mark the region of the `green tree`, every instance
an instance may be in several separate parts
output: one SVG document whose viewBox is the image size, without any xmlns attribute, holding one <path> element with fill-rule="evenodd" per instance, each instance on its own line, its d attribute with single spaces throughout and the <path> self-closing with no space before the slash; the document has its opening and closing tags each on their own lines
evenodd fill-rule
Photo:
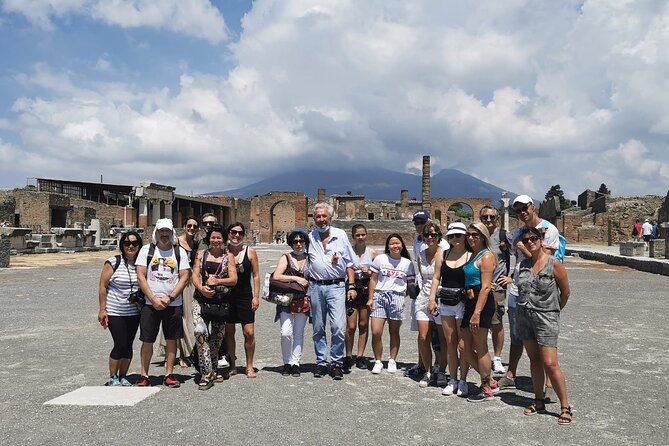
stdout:
<svg viewBox="0 0 669 446">
<path fill-rule="evenodd" d="M 555 196 L 559 197 L 560 207 L 563 210 L 571 207 L 571 202 L 564 197 L 564 193 L 561 189 L 561 187 L 558 183 L 558 185 L 551 186 L 551 187 L 548 191 L 545 196 L 545 200 L 551 199 Z"/>
<path fill-rule="evenodd" d="M 609 195 L 611 194 L 611 192 L 604 183 L 602 183 L 599 188 L 597 192 L 602 194 Z"/>
</svg>

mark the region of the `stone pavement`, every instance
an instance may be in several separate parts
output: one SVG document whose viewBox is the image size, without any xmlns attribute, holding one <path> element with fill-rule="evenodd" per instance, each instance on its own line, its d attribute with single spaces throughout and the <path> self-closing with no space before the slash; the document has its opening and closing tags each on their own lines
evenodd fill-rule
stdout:
<svg viewBox="0 0 669 446">
<path fill-rule="evenodd" d="M 183 383 L 178 390 L 156 385 L 157 393 L 132 406 L 44 405 L 48 401 L 86 386 L 100 386 L 105 380 L 111 337 L 97 322 L 97 286 L 101 264 L 99 257 L 58 266 L 30 265 L 0 271 L 0 444 L 141 444 L 151 445 L 207 443 L 366 445 L 413 444 L 666 444 L 668 411 L 665 390 L 669 386 L 667 349 L 669 302 L 666 298 L 668 277 L 571 257 L 566 262 L 573 294 L 561 317 L 560 358 L 574 410 L 574 423 L 570 426 L 557 426 L 558 403 L 548 405 L 549 415 L 524 416 L 521 409 L 532 401 L 527 358 L 520 361 L 519 389 L 503 393 L 493 401 L 474 404 L 457 397 L 443 397 L 437 388 L 420 389 L 416 382 L 397 373 L 376 375 L 357 369 L 339 382 L 305 373 L 300 378 L 282 377 L 278 324 L 273 323 L 274 307 L 262 301 L 256 321 L 257 344 L 255 365 L 260 370 L 255 381 L 239 375 L 204 392 L 197 390 L 191 368 L 176 369 Z M 416 359 L 416 336 L 405 322 L 401 330 L 402 342 L 398 359 L 403 369 Z M 262 274 L 268 271 L 287 247 L 276 245 L 258 246 Z M 313 369 L 314 355 L 307 327 L 304 368 Z M 239 329 L 237 336 L 238 365 L 245 364 Z M 158 385 L 162 370 L 157 362 L 150 371 Z M 468 377 L 472 390 L 479 377 L 472 371 Z M 135 361 L 130 370 L 136 372 L 139 366 Z"/>
</svg>

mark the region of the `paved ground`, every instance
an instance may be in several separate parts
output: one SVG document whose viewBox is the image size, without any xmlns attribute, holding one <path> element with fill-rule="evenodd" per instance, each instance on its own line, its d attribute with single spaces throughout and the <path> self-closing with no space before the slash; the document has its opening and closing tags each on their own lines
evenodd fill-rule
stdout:
<svg viewBox="0 0 669 446">
<path fill-rule="evenodd" d="M 521 362 L 520 389 L 502 395 L 494 401 L 474 404 L 456 397 L 443 397 L 437 388 L 420 389 L 415 382 L 398 374 L 374 376 L 367 371 L 355 370 L 340 383 L 303 374 L 302 378 L 282 378 L 278 326 L 272 322 L 274 306 L 263 302 L 257 316 L 257 380 L 238 375 L 206 392 L 198 391 L 192 379 L 192 369 L 179 370 L 184 383 L 180 389 L 161 388 L 158 393 L 132 407 L 46 406 L 42 403 L 81 387 L 101 385 L 106 378 L 106 362 L 112 338 L 97 323 L 97 284 L 102 261 L 110 253 L 12 257 L 12 268 L 0 271 L 0 444 L 190 444 L 198 442 L 269 444 L 572 444 L 665 444 L 669 430 L 666 426 L 669 357 L 667 351 L 669 302 L 666 298 L 667 277 L 575 258 L 566 260 L 573 290 L 572 299 L 562 315 L 560 357 L 575 411 L 575 422 L 569 427 L 557 426 L 558 404 L 548 405 L 553 415 L 523 416 L 521 410 L 531 399 L 527 358 Z M 410 363 L 416 358 L 415 334 L 404 324 L 399 362 Z M 282 248 L 266 245 L 259 247 L 263 273 L 276 262 Z M 303 363 L 312 367 L 314 356 L 312 348 L 307 348 Z M 155 365 L 151 372 L 158 376 L 162 370 Z M 471 373 L 469 382 L 476 383 L 476 373 Z M 238 338 L 238 353 L 243 350 Z"/>
</svg>

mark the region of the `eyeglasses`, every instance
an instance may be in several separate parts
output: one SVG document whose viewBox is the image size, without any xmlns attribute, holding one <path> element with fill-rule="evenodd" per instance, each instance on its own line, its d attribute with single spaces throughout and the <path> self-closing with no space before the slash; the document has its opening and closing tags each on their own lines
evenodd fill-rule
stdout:
<svg viewBox="0 0 669 446">
<path fill-rule="evenodd" d="M 439 236 L 439 234 L 437 233 L 423 233 L 423 237 L 426 238 L 438 238 Z"/>
<path fill-rule="evenodd" d="M 471 238 L 477 239 L 481 237 L 480 234 L 472 232 L 468 232 L 466 236 L 466 237 Z"/>
<path fill-rule="evenodd" d="M 420 219 L 418 220 L 414 220 L 413 223 L 415 225 L 421 225 L 426 223 L 428 221 L 424 220 L 420 220 Z"/>
<path fill-rule="evenodd" d="M 197 224 L 187 224 L 186 227 L 188 229 L 192 229 L 190 228 L 197 229 L 198 229 L 199 225 Z"/>
<path fill-rule="evenodd" d="M 464 235 L 459 233 L 457 234 L 452 234 L 445 236 L 449 239 L 456 238 L 460 238 L 464 236 Z"/>
<path fill-rule="evenodd" d="M 534 244 L 540 239 L 540 237 L 535 235 L 534 235 L 529 236 L 529 237 L 521 239 L 522 243 L 526 245 L 530 243 L 530 242 Z"/>
<path fill-rule="evenodd" d="M 528 211 L 530 204 L 526 204 L 523 206 L 517 206 L 519 207 L 514 206 L 513 208 L 517 213 L 521 213 L 521 212 L 525 213 Z"/>
<path fill-rule="evenodd" d="M 135 247 L 139 246 L 139 241 L 137 240 L 127 240 L 123 242 L 123 246 L 126 247 Z"/>
<path fill-rule="evenodd" d="M 232 229 L 229 232 L 230 235 L 240 236 L 244 235 L 244 231 Z"/>
<path fill-rule="evenodd" d="M 304 244 L 304 240 L 302 239 L 294 239 L 292 242 L 293 245 L 299 243 L 300 243 Z"/>
<path fill-rule="evenodd" d="M 204 221 L 201 223 L 205 226 L 207 226 L 215 224 L 215 221 Z"/>
<path fill-rule="evenodd" d="M 481 221 L 493 221 L 497 219 L 499 217 L 496 215 L 484 215 L 480 217 Z"/>
</svg>

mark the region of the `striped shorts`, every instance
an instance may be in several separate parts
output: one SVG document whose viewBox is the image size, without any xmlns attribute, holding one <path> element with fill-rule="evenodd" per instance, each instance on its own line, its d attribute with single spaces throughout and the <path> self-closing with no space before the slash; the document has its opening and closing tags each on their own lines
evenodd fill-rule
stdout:
<svg viewBox="0 0 669 446">
<path fill-rule="evenodd" d="M 380 318 L 394 320 L 404 320 L 404 302 L 405 294 L 391 291 L 375 291 L 373 299 L 373 308 L 370 317 Z"/>
</svg>

